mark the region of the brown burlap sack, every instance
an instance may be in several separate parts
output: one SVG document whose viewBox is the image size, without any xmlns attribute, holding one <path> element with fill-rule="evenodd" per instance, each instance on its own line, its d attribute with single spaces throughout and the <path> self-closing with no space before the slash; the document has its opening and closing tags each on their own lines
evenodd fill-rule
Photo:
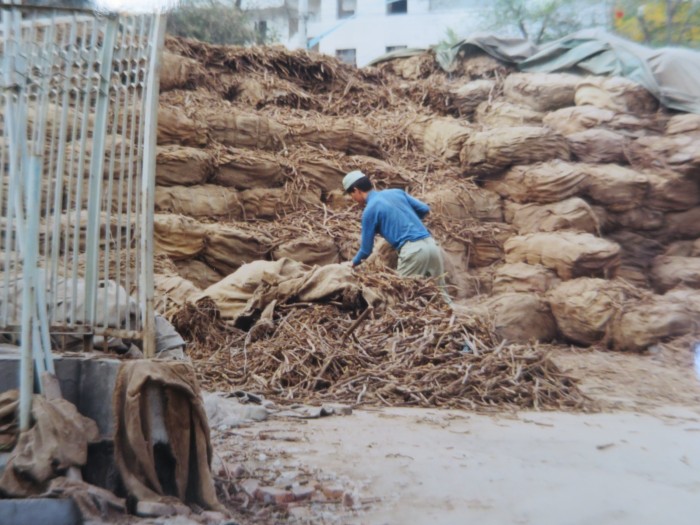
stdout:
<svg viewBox="0 0 700 525">
<path fill-rule="evenodd" d="M 507 240 L 516 234 L 516 230 L 511 226 L 503 223 L 483 223 L 481 229 L 475 230 L 472 233 L 471 243 L 468 249 L 468 258 L 470 267 L 484 267 L 504 260 L 504 246 Z"/>
<path fill-rule="evenodd" d="M 656 136 L 663 134 L 666 124 L 665 118 L 662 114 L 656 113 L 646 116 L 641 116 L 625 113 L 617 113 L 613 119 L 608 123 L 606 127 L 630 138 L 636 138 L 648 136 Z"/>
<path fill-rule="evenodd" d="M 205 245 L 202 255 L 206 263 L 220 273 L 226 275 L 236 271 L 242 264 L 267 258 L 272 243 L 270 238 L 258 231 L 247 231 L 234 226 L 212 224 L 208 226 Z"/>
<path fill-rule="evenodd" d="M 169 274 L 154 274 L 155 298 L 155 307 L 156 311 L 165 314 L 173 308 L 178 308 L 191 301 L 201 293 L 201 289 L 191 281 L 179 275 Z"/>
<path fill-rule="evenodd" d="M 492 324 L 492 332 L 497 334 L 500 338 L 508 342 L 517 343 L 548 342 L 553 340 L 556 336 L 556 325 L 548 304 L 537 295 L 528 293 L 507 293 L 487 298 L 473 305 L 468 305 L 471 314 L 481 318 Z"/>
<path fill-rule="evenodd" d="M 627 301 L 629 286 L 620 281 L 590 278 L 579 278 L 560 283 L 550 290 L 547 296 L 550 306 L 560 332 L 566 340 L 583 345 L 590 345 L 598 343 L 604 339 L 609 324 L 619 309 Z"/>
<path fill-rule="evenodd" d="M 657 110 L 659 106 L 658 100 L 643 86 L 623 77 L 616 76 L 612 77 L 594 76 L 589 76 L 580 81 L 576 88 L 575 99 L 576 106 L 588 105 L 611 110 L 616 112 L 637 113 L 651 113 Z"/>
<path fill-rule="evenodd" d="M 285 178 L 285 165 L 274 154 L 261 151 L 251 151 L 243 149 L 226 148 L 219 153 L 216 158 L 212 182 L 217 184 L 242 190 L 263 187 L 276 187 L 282 185 Z"/>
<path fill-rule="evenodd" d="M 575 197 L 559 202 L 545 205 L 531 204 L 522 205 L 506 201 L 505 212 L 506 221 L 512 224 L 520 234 L 539 232 L 550 232 L 564 230 L 569 230 L 592 233 L 598 233 L 600 229 L 596 216 L 588 203 L 580 198 Z"/>
<path fill-rule="evenodd" d="M 454 219 L 467 219 L 472 218 L 490 222 L 503 222 L 503 206 L 500 196 L 494 192 L 482 189 L 472 185 L 451 183 L 427 193 L 420 198 L 430 206 L 432 216 L 441 215 Z"/>
<path fill-rule="evenodd" d="M 565 137 L 546 128 L 540 127 L 511 127 L 493 129 L 472 134 L 466 141 L 460 154 L 460 159 L 464 175 L 469 176 L 475 175 L 484 177 L 497 175 L 511 166 L 521 164 L 529 164 L 556 159 L 568 160 L 570 155 L 568 144 Z"/>
<path fill-rule="evenodd" d="M 558 161 L 554 161 L 530 166 L 515 166 L 499 179 L 485 181 L 485 187 L 499 194 L 505 198 L 520 203 L 549 203 L 558 202 L 577 195 L 581 192 L 586 180 L 586 174 L 581 165 Z"/>
<path fill-rule="evenodd" d="M 684 175 L 690 176 L 698 180 L 700 179 L 700 133 L 690 133 L 665 136 L 653 136 L 641 137 L 631 143 L 628 154 L 631 163 L 640 167 L 663 168 L 670 169 Z"/>
<path fill-rule="evenodd" d="M 188 117 L 180 107 L 166 105 L 160 104 L 158 112 L 157 144 L 161 145 L 174 144 L 186 146 L 204 146 L 209 142 L 205 125 Z"/>
<path fill-rule="evenodd" d="M 339 161 L 333 158 L 325 158 L 319 155 L 309 156 L 305 155 L 302 159 L 298 159 L 295 166 L 296 176 L 303 182 L 313 187 L 318 188 L 324 192 L 329 192 L 338 189 L 342 189 L 342 179 L 347 172 L 343 167 Z"/>
<path fill-rule="evenodd" d="M 195 148 L 171 145 L 167 146 L 158 146 L 156 156 L 156 183 L 161 186 L 202 184 L 206 182 L 211 175 L 213 170 L 211 155 L 207 151 Z"/>
<path fill-rule="evenodd" d="M 649 189 L 646 198 L 646 205 L 653 209 L 666 212 L 687 210 L 700 204 L 700 186 L 694 181 L 674 172 L 670 171 L 656 170 L 658 171 L 645 173 L 649 181 Z"/>
<path fill-rule="evenodd" d="M 696 114 L 680 114 L 672 117 L 667 121 L 666 134 L 670 135 L 683 134 L 692 134 L 700 132 L 700 115 Z"/>
<path fill-rule="evenodd" d="M 679 239 L 696 239 L 700 237 L 700 207 L 695 207 L 685 211 L 676 213 L 667 213 L 665 217 L 665 225 L 657 234 L 658 239 L 666 242 Z"/>
<path fill-rule="evenodd" d="M 273 260 L 278 260 L 284 258 L 288 258 L 309 265 L 323 265 L 336 263 L 340 263 L 339 251 L 333 239 L 327 236 L 305 236 L 284 243 L 273 249 L 272 254 Z"/>
<path fill-rule="evenodd" d="M 620 262 L 620 248 L 617 244 L 590 234 L 566 231 L 549 233 L 536 233 L 512 237 L 505 242 L 505 260 L 509 263 L 524 262 L 530 264 L 541 264 L 546 267 L 555 270 L 559 277 L 566 280 L 582 276 L 590 276 L 613 277 Z"/>
<path fill-rule="evenodd" d="M 212 139 L 226 146 L 241 148 L 259 149 L 276 151 L 284 146 L 288 132 L 285 126 L 265 116 L 233 110 L 226 112 L 220 111 L 204 112 L 202 120 L 207 122 Z"/>
<path fill-rule="evenodd" d="M 529 107 L 515 104 L 500 100 L 482 102 L 476 109 L 474 118 L 476 122 L 486 127 L 497 128 L 512 126 L 526 126 L 531 125 L 536 126 L 541 125 L 545 114 L 541 112 L 536 111 Z"/>
<path fill-rule="evenodd" d="M 633 209 L 618 213 L 612 212 L 606 212 L 605 225 L 607 231 L 618 229 L 628 229 L 640 231 L 652 231 L 657 230 L 663 227 L 665 223 L 665 216 L 663 212 L 642 206 Z"/>
<path fill-rule="evenodd" d="M 497 83 L 493 80 L 483 79 L 469 82 L 457 88 L 451 89 L 453 99 L 450 106 L 457 110 L 457 114 L 468 119 L 472 119 L 478 107 L 482 102 L 486 102 L 496 95 Z"/>
<path fill-rule="evenodd" d="M 610 211 L 617 212 L 624 212 L 639 207 L 644 203 L 649 187 L 649 178 L 644 174 L 628 168 L 613 164 L 599 165 L 581 165 L 580 168 L 587 174 L 581 192 L 595 202 L 600 204 Z"/>
<path fill-rule="evenodd" d="M 157 214 L 154 217 L 155 252 L 165 254 L 174 259 L 186 259 L 194 257 L 203 251 L 206 239 L 207 226 L 193 219 L 179 215 Z"/>
<path fill-rule="evenodd" d="M 637 301 L 627 306 L 617 314 L 610 324 L 609 328 L 608 345 L 615 350 L 632 351 L 643 351 L 654 344 L 689 334 L 698 333 L 699 326 L 696 314 L 684 303 L 678 302 L 671 296 L 650 295 L 641 301 Z"/>
<path fill-rule="evenodd" d="M 625 164 L 627 160 L 625 152 L 630 139 L 612 131 L 603 129 L 590 129 L 566 135 L 573 158 L 582 162 L 589 163 L 612 163 Z"/>
<path fill-rule="evenodd" d="M 447 117 L 420 117 L 408 127 L 408 133 L 425 154 L 442 158 L 447 161 L 458 162 L 462 147 L 472 130 L 458 120 Z"/>
<path fill-rule="evenodd" d="M 166 91 L 176 89 L 189 89 L 194 87 L 201 82 L 206 73 L 205 69 L 195 60 L 164 50 L 161 56 L 161 62 L 159 71 L 160 91 Z"/>
<path fill-rule="evenodd" d="M 155 212 L 178 214 L 196 218 L 208 217 L 213 218 L 219 217 L 231 220 L 243 218 L 243 207 L 236 190 L 212 184 L 204 184 L 193 186 L 172 186 L 168 187 L 156 186 L 155 195 Z"/>
<path fill-rule="evenodd" d="M 362 171 L 371 179 L 375 186 L 382 189 L 391 188 L 405 189 L 412 183 L 415 176 L 398 165 L 392 164 L 379 159 L 362 155 L 356 155 L 342 158 L 343 171 L 348 172 L 358 169 Z M 336 179 L 333 179 L 332 183 L 336 183 Z M 342 187 L 338 185 L 337 189 Z"/>
<path fill-rule="evenodd" d="M 299 124 L 293 126 L 289 139 L 290 143 L 302 145 L 306 144 L 335 151 L 339 151 L 351 155 L 365 155 L 379 158 L 383 157 L 376 133 L 360 118 L 345 119 L 333 118 L 324 118 L 312 123 L 304 121 Z"/>
<path fill-rule="evenodd" d="M 555 272 L 541 265 L 531 265 L 523 263 L 515 263 L 513 264 L 505 264 L 496 269 L 493 280 L 492 291 L 495 294 L 502 294 L 508 292 L 531 293 L 545 293 L 560 282 Z"/>
<path fill-rule="evenodd" d="M 221 280 L 224 277 L 204 262 L 196 259 L 189 259 L 175 262 L 177 272 L 182 278 L 192 282 L 197 288 L 204 289 Z"/>
<path fill-rule="evenodd" d="M 321 205 L 320 192 L 317 190 L 293 191 L 286 188 L 254 188 L 256 189 L 245 190 L 239 193 L 239 198 L 242 204 L 243 211 L 242 219 L 247 220 L 256 219 L 273 220 L 288 213 Z"/>
<path fill-rule="evenodd" d="M 654 259 L 651 269 L 650 279 L 655 290 L 659 293 L 664 293 L 669 290 L 678 286 L 683 286 L 698 289 L 700 289 L 700 257 L 666 256 L 665 254 Z"/>
<path fill-rule="evenodd" d="M 471 297 L 479 294 L 480 290 L 478 284 L 470 273 L 468 268 L 469 264 L 467 254 L 467 249 L 463 242 L 451 239 L 440 243 L 443 257 L 445 273 L 445 279 L 450 294 L 453 299 L 461 299 Z"/>
<path fill-rule="evenodd" d="M 678 241 L 669 245 L 664 252 L 664 255 L 670 256 L 691 257 L 700 257 L 700 238 L 695 240 L 685 241 Z"/>
<path fill-rule="evenodd" d="M 543 123 L 551 128 L 564 135 L 580 132 L 588 129 L 600 127 L 613 120 L 615 114 L 611 111 L 602 109 L 592 106 L 576 106 L 572 107 L 563 108 L 548 114 L 543 118 Z"/>
<path fill-rule="evenodd" d="M 574 106 L 576 89 L 581 77 L 575 75 L 559 73 L 515 73 L 508 76 L 504 83 L 504 95 L 509 101 L 526 105 L 538 111 L 546 112 L 569 106 Z"/>
<path fill-rule="evenodd" d="M 649 269 L 654 258 L 663 252 L 663 247 L 662 243 L 629 230 L 620 230 L 611 233 L 606 237 L 610 240 L 619 244 L 621 248 L 621 264 L 616 274 L 618 278 L 624 279 L 639 287 L 649 287 L 648 279 Z"/>
</svg>

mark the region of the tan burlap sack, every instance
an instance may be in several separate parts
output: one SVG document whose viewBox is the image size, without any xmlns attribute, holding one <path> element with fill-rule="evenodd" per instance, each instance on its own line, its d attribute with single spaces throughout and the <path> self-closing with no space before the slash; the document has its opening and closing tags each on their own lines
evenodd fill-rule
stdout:
<svg viewBox="0 0 700 525">
<path fill-rule="evenodd" d="M 648 295 L 645 299 L 626 306 L 624 310 L 620 312 L 610 324 L 609 331 L 608 345 L 615 350 L 632 351 L 643 351 L 652 345 L 678 337 L 698 332 L 698 316 L 684 302 L 679 302 L 671 296 Z"/>
<path fill-rule="evenodd" d="M 206 242 L 207 226 L 191 218 L 178 215 L 160 214 L 154 214 L 154 229 L 155 249 L 156 253 L 162 253 L 174 259 L 186 259 L 194 257 L 203 251 Z"/>
<path fill-rule="evenodd" d="M 484 319 L 492 325 L 492 331 L 502 339 L 513 343 L 548 342 L 553 340 L 556 336 L 556 325 L 548 304 L 537 295 L 528 293 L 507 293 L 487 298 L 473 305 L 468 305 L 471 314 Z"/>
<path fill-rule="evenodd" d="M 156 183 L 161 186 L 202 184 L 206 182 L 211 175 L 213 170 L 211 154 L 203 149 L 173 145 L 166 146 L 158 146 L 156 156 Z"/>
<path fill-rule="evenodd" d="M 287 127 L 265 116 L 237 111 L 224 112 L 220 111 L 205 112 L 201 119 L 207 123 L 212 139 L 224 145 L 233 147 L 269 150 L 275 151 L 280 149 L 284 146 L 288 133 Z"/>
<path fill-rule="evenodd" d="M 639 116 L 627 113 L 617 113 L 613 119 L 608 123 L 606 127 L 630 138 L 636 138 L 648 136 L 657 136 L 663 134 L 665 128 L 666 122 L 663 116 L 657 113 L 645 116 Z"/>
<path fill-rule="evenodd" d="M 451 183 L 433 190 L 420 197 L 424 202 L 430 206 L 432 215 L 442 215 L 454 219 L 468 219 L 472 218 L 490 222 L 503 222 L 503 207 L 501 198 L 497 193 L 471 185 Z"/>
<path fill-rule="evenodd" d="M 284 188 L 255 188 L 238 193 L 243 209 L 242 219 L 247 220 L 255 219 L 272 220 L 294 211 L 321 205 L 320 195 L 319 191 L 306 190 L 299 192 Z"/>
<path fill-rule="evenodd" d="M 538 111 L 546 112 L 569 106 L 573 106 L 575 101 L 576 88 L 582 77 L 575 75 L 559 73 L 515 73 L 508 76 L 504 83 L 504 95 L 509 101 L 526 105 Z"/>
<path fill-rule="evenodd" d="M 683 286 L 691 288 L 700 289 L 700 257 L 667 256 L 665 254 L 654 259 L 651 269 L 650 279 L 655 290 L 659 293 L 663 293 L 678 286 Z"/>
<path fill-rule="evenodd" d="M 700 132 L 665 136 L 650 136 L 642 137 L 631 143 L 628 153 L 631 162 L 642 167 L 666 168 L 699 180 L 700 176 Z"/>
<path fill-rule="evenodd" d="M 566 135 L 583 131 L 588 129 L 600 127 L 613 120 L 615 114 L 611 111 L 602 109 L 592 106 L 576 106 L 559 109 L 548 114 L 543 118 L 543 123 L 561 134 Z"/>
<path fill-rule="evenodd" d="M 212 224 L 207 227 L 206 243 L 202 255 L 207 264 L 223 275 L 227 275 L 235 271 L 242 265 L 249 262 L 267 258 L 272 243 L 270 238 L 259 231 L 247 230 L 233 226 Z"/>
<path fill-rule="evenodd" d="M 190 281 L 200 289 L 204 289 L 221 280 L 224 277 L 204 262 L 196 259 L 189 259 L 187 260 L 175 261 L 175 265 L 177 269 L 177 273 L 183 278 Z"/>
<path fill-rule="evenodd" d="M 185 146 L 202 146 L 208 144 L 208 137 L 205 125 L 190 118 L 185 114 L 182 108 L 178 107 L 160 104 L 158 112 L 157 144 L 162 145 L 173 144 Z"/>
<path fill-rule="evenodd" d="M 587 178 L 585 172 L 580 164 L 574 164 L 561 161 L 553 161 L 529 166 L 515 166 L 499 179 L 485 181 L 485 188 L 494 191 L 507 199 L 520 203 L 549 203 L 558 202 L 577 195 L 581 192 Z"/>
<path fill-rule="evenodd" d="M 609 130 L 601 129 L 590 129 L 566 135 L 573 158 L 582 162 L 589 163 L 614 163 L 623 164 L 627 162 L 625 151 L 630 139 L 620 134 Z"/>
<path fill-rule="evenodd" d="M 666 133 L 669 135 L 684 134 L 692 134 L 700 132 L 700 115 L 696 114 L 692 114 L 682 114 L 676 115 L 670 118 L 667 123 Z"/>
<path fill-rule="evenodd" d="M 658 239 L 666 242 L 678 239 L 696 239 L 700 237 L 700 207 L 695 207 L 685 211 L 676 213 L 667 213 L 665 219 L 665 226 L 658 233 Z"/>
<path fill-rule="evenodd" d="M 639 287 L 645 288 L 649 288 L 648 274 L 649 276 L 649 269 L 654 258 L 663 252 L 663 244 L 653 239 L 632 231 L 624 229 L 607 234 L 608 239 L 619 244 L 621 248 L 621 264 L 616 274 L 618 278 L 624 279 Z"/>
<path fill-rule="evenodd" d="M 527 106 L 515 104 L 501 100 L 483 102 L 477 106 L 474 118 L 476 122 L 486 127 L 499 127 L 536 125 L 541 125 L 545 114 L 534 110 Z"/>
<path fill-rule="evenodd" d="M 568 160 L 570 156 L 569 148 L 565 137 L 544 127 L 523 127 L 497 128 L 472 134 L 466 141 L 460 154 L 460 159 L 464 175 L 469 176 L 496 176 L 511 166 L 521 164 L 529 164 L 556 159 Z"/>
<path fill-rule="evenodd" d="M 178 214 L 196 218 L 226 218 L 230 220 L 242 219 L 243 215 L 243 207 L 236 190 L 211 184 L 204 184 L 193 186 L 156 186 L 155 193 L 155 212 Z"/>
<path fill-rule="evenodd" d="M 566 231 L 549 233 L 536 233 L 512 237 L 505 242 L 505 260 L 509 263 L 524 262 L 530 264 L 541 264 L 546 267 L 555 270 L 559 277 L 566 280 L 582 276 L 592 276 L 613 277 L 620 262 L 620 245 L 587 233 L 581 233 Z"/>
<path fill-rule="evenodd" d="M 453 100 L 451 104 L 457 110 L 459 115 L 468 119 L 472 118 L 478 106 L 483 102 L 489 101 L 491 98 L 496 96 L 497 84 L 494 80 L 483 79 L 469 82 L 459 87 L 450 90 L 453 96 Z"/>
<path fill-rule="evenodd" d="M 201 293 L 201 289 L 197 287 L 194 283 L 178 275 L 168 274 L 155 274 L 154 279 L 155 307 L 156 311 L 164 314 L 173 308 L 181 307 L 188 302 L 190 302 Z"/>
<path fill-rule="evenodd" d="M 583 79 L 577 86 L 575 96 L 575 102 L 577 106 L 588 105 L 611 110 L 616 112 L 639 113 L 651 113 L 657 110 L 659 106 L 658 100 L 643 86 L 623 77 L 590 76 Z"/>
<path fill-rule="evenodd" d="M 700 290 L 683 288 L 677 288 L 666 293 L 663 297 L 670 301 L 684 305 L 695 317 L 696 321 L 700 318 Z"/>
<path fill-rule="evenodd" d="M 166 91 L 174 89 L 186 89 L 195 87 L 202 79 L 206 74 L 204 68 L 195 60 L 164 50 L 161 56 L 161 62 L 159 71 L 160 91 Z"/>
<path fill-rule="evenodd" d="M 240 190 L 256 188 L 279 187 L 284 183 L 286 167 L 274 154 L 259 150 L 253 151 L 243 149 L 225 148 L 216 157 L 213 176 L 211 182 L 220 185 L 235 188 Z"/>
<path fill-rule="evenodd" d="M 686 257 L 700 257 L 700 238 L 695 240 L 685 241 L 678 241 L 671 244 L 665 249 L 664 255 Z"/>
<path fill-rule="evenodd" d="M 383 156 L 376 133 L 360 118 L 324 118 L 311 123 L 305 121 L 293 126 L 289 139 L 290 143 L 301 145 L 306 144 L 352 155 L 364 155 L 381 158 Z"/>
<path fill-rule="evenodd" d="M 484 267 L 504 260 L 504 246 L 507 240 L 516 234 L 516 229 L 507 224 L 501 223 L 483 223 L 481 229 L 472 231 L 472 236 L 471 243 L 468 248 L 468 257 L 470 267 Z"/>
<path fill-rule="evenodd" d="M 278 260 L 284 258 L 288 258 L 309 265 L 323 265 L 336 263 L 340 262 L 339 251 L 332 237 L 325 236 L 305 236 L 284 243 L 276 247 L 272 252 L 272 256 L 273 260 Z"/>
<path fill-rule="evenodd" d="M 342 179 L 347 172 L 337 160 L 332 158 L 326 158 L 320 156 L 304 156 L 304 158 L 298 160 L 295 168 L 297 177 L 303 182 L 324 192 L 329 192 L 338 189 L 342 189 Z"/>
<path fill-rule="evenodd" d="M 547 296 L 550 306 L 560 332 L 566 340 L 583 345 L 591 345 L 599 342 L 604 339 L 609 324 L 619 310 L 626 301 L 629 287 L 620 281 L 591 278 L 579 278 L 560 283 L 550 290 Z"/>
<path fill-rule="evenodd" d="M 459 161 L 460 152 L 464 143 L 469 136 L 472 130 L 457 119 L 446 117 L 420 117 L 407 128 L 409 134 L 425 154 L 442 158 L 447 161 Z"/>
<path fill-rule="evenodd" d="M 598 233 L 600 229 L 596 216 L 588 203 L 582 199 L 576 197 L 555 203 L 542 205 L 536 204 L 529 204 L 523 205 L 506 201 L 505 208 L 506 221 L 516 227 L 519 234 L 539 232 L 550 232 L 564 230 L 569 230 L 592 233 Z"/>
<path fill-rule="evenodd" d="M 372 180 L 376 187 L 383 189 L 388 188 L 398 188 L 405 189 L 412 183 L 415 176 L 401 166 L 389 163 L 377 158 L 361 155 L 354 155 L 356 156 L 342 157 L 342 163 L 343 169 L 346 173 L 358 169 L 364 173 Z M 336 189 L 343 188 L 339 185 Z M 335 179 L 331 182 L 336 183 Z"/>
<path fill-rule="evenodd" d="M 694 181 L 672 171 L 656 170 L 658 171 L 645 173 L 649 181 L 649 189 L 646 198 L 645 204 L 653 209 L 667 212 L 687 210 L 700 204 L 700 186 Z"/>
<path fill-rule="evenodd" d="M 599 165 L 590 164 L 579 166 L 587 175 L 581 192 L 595 202 L 614 212 L 624 212 L 639 207 L 644 203 L 649 187 L 649 178 L 644 174 L 629 168 L 613 164 Z"/>
<path fill-rule="evenodd" d="M 445 273 L 445 279 L 450 294 L 455 300 L 467 298 L 479 294 L 480 290 L 478 284 L 470 273 L 466 247 L 463 242 L 451 239 L 440 243 L 443 257 Z"/>
<path fill-rule="evenodd" d="M 496 294 L 500 294 L 508 292 L 533 293 L 545 293 L 551 288 L 557 285 L 560 281 L 555 272 L 541 265 L 531 265 L 524 263 L 515 263 L 511 264 L 505 264 L 497 268 L 494 275 L 492 289 L 492 293 Z"/>
<path fill-rule="evenodd" d="M 663 227 L 665 223 L 665 213 L 642 206 L 633 209 L 618 213 L 612 212 L 607 212 L 605 218 L 605 228 L 609 230 L 620 229 L 618 228 L 640 231 L 654 231 Z"/>
</svg>

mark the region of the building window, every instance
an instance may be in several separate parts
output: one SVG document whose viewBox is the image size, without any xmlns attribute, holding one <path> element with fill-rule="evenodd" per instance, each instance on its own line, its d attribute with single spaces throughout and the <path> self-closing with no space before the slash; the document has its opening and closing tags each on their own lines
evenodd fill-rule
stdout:
<svg viewBox="0 0 700 525">
<path fill-rule="evenodd" d="M 356 8 L 356 0 L 337 0 L 337 19 L 343 19 L 351 17 L 355 14 Z"/>
<path fill-rule="evenodd" d="M 356 64 L 356 49 L 336 49 L 336 57 L 344 63 L 355 66 Z"/>
<path fill-rule="evenodd" d="M 407 0 L 387 0 L 387 15 L 402 14 L 407 14 Z"/>
<path fill-rule="evenodd" d="M 407 46 L 405 45 L 397 45 L 393 46 L 387 46 L 386 48 L 386 52 L 388 53 L 399 50 L 403 49 L 407 49 Z"/>
</svg>

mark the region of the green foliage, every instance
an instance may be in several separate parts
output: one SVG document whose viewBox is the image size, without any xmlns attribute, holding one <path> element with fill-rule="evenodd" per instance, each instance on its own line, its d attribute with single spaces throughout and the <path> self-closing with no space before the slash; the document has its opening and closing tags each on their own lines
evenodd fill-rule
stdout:
<svg viewBox="0 0 700 525">
<path fill-rule="evenodd" d="M 613 15 L 615 30 L 622 35 L 636 41 L 651 45 L 682 45 L 696 47 L 700 47 L 700 2 L 692 0 L 656 0 L 652 1 L 636 0 L 616 0 Z"/>
<path fill-rule="evenodd" d="M 196 39 L 205 42 L 216 44 L 234 45 L 259 44 L 264 43 L 256 31 L 252 22 L 239 7 L 240 2 L 231 3 L 224 0 L 181 0 L 179 4 L 168 13 L 168 33 L 177 36 Z"/>
<path fill-rule="evenodd" d="M 448 50 L 459 42 L 463 40 L 454 29 L 450 28 L 446 30 L 445 36 L 435 47 L 436 51 Z"/>
</svg>

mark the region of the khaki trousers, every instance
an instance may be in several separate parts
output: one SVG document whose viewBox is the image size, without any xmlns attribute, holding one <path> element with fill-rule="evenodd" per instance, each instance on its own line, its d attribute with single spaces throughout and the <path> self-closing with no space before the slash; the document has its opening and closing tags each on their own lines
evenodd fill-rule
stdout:
<svg viewBox="0 0 700 525">
<path fill-rule="evenodd" d="M 440 289 L 448 304 L 452 302 L 446 290 L 444 275 L 444 265 L 441 251 L 433 237 L 428 237 L 420 240 L 406 242 L 401 248 L 399 252 L 397 271 L 401 276 L 414 276 L 431 277 L 435 278 Z"/>
</svg>

